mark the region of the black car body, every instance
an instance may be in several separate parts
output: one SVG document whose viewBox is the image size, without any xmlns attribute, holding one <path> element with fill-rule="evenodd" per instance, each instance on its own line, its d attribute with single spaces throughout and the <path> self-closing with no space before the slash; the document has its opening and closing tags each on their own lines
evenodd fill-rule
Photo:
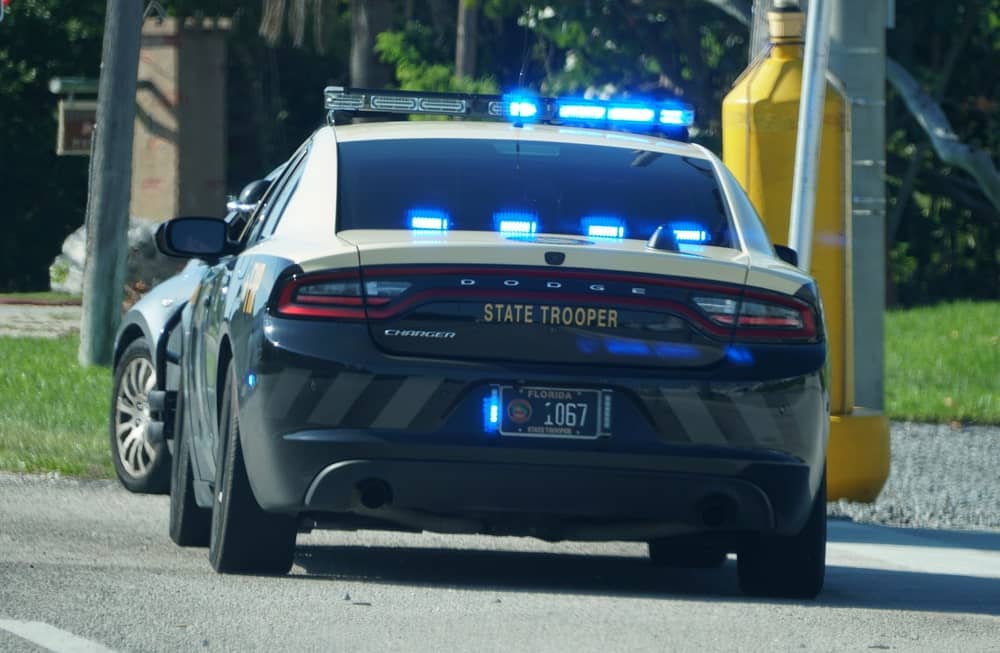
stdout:
<svg viewBox="0 0 1000 653">
<path fill-rule="evenodd" d="M 180 544 L 211 543 L 211 562 L 220 571 L 289 569 L 297 527 L 378 528 L 537 536 L 548 540 L 648 540 L 654 558 L 718 565 L 727 552 L 738 552 L 745 589 L 779 594 L 814 595 L 822 584 L 824 473 L 828 410 L 821 306 L 812 279 L 777 257 L 741 189 L 717 159 L 703 148 L 646 137 L 552 127 L 457 123 L 404 123 L 322 128 L 293 156 L 252 217 L 240 243 L 226 244 L 209 219 L 174 220 L 159 235 L 164 250 L 209 259 L 185 320 L 176 437 L 186 442 L 174 473 L 172 533 Z M 616 223 L 608 214 L 643 216 Z"/>
</svg>

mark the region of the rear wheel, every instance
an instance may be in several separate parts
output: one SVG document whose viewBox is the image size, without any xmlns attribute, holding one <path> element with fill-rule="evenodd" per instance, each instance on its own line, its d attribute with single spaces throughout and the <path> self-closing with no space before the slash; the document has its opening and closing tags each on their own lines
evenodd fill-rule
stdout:
<svg viewBox="0 0 1000 653">
<path fill-rule="evenodd" d="M 159 417 L 149 409 L 148 394 L 156 388 L 156 371 L 149 345 L 144 337 L 130 342 L 115 367 L 110 424 L 110 441 L 113 462 L 117 476 L 124 487 L 135 493 L 166 493 L 170 487 L 170 455 L 164 440 L 153 444 L 148 439 L 148 431 L 151 423 Z"/>
<path fill-rule="evenodd" d="M 711 538 L 691 535 L 653 540 L 648 543 L 649 556 L 652 563 L 659 566 L 707 569 L 721 567 L 726 561 L 727 553 L 723 544 Z"/>
<path fill-rule="evenodd" d="M 293 562 L 297 525 L 295 517 L 264 512 L 253 495 L 245 467 L 240 439 L 238 403 L 234 373 L 231 362 L 226 372 L 220 419 L 220 442 L 222 447 L 218 461 L 212 511 L 209 559 L 214 569 L 221 573 L 261 573 L 284 574 L 290 570 Z"/>
<path fill-rule="evenodd" d="M 826 478 L 825 474 L 813 503 L 809 518 L 802 530 L 798 534 L 790 536 L 758 536 L 746 542 L 738 553 L 738 572 L 740 589 L 747 594 L 761 596 L 796 598 L 814 598 L 821 592 L 824 583 L 827 534 L 826 525 Z"/>
<path fill-rule="evenodd" d="M 195 500 L 193 472 L 190 450 L 190 437 L 184 433 L 183 422 L 183 407 L 184 395 L 182 389 L 178 394 L 178 406 L 175 426 L 174 453 L 172 464 L 170 499 L 169 533 L 172 540 L 180 546 L 203 547 L 209 544 L 211 526 L 211 514 L 209 510 L 198 506 Z"/>
</svg>

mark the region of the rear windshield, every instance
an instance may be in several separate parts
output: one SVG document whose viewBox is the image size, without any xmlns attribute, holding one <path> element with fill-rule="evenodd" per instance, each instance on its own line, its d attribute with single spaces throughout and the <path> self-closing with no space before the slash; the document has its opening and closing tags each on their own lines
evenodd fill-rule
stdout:
<svg viewBox="0 0 1000 653">
<path fill-rule="evenodd" d="M 453 139 L 348 141 L 339 145 L 339 198 L 337 230 L 370 229 L 446 228 L 456 230 L 520 232 L 648 239 L 659 225 L 669 225 L 680 240 L 733 248 L 735 238 L 714 171 L 709 161 L 645 150 L 532 141 Z"/>
</svg>

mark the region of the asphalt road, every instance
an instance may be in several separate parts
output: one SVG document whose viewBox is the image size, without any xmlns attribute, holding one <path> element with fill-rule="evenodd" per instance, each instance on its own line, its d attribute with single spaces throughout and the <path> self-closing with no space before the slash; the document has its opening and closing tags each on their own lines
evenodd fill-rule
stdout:
<svg viewBox="0 0 1000 653">
<path fill-rule="evenodd" d="M 130 495 L 114 484 L 0 474 L 0 650 L 53 651 L 264 650 L 574 650 L 1000 650 L 1000 533 L 914 530 L 832 521 L 827 588 L 817 602 L 751 600 L 738 594 L 734 561 L 712 571 L 661 570 L 648 565 L 643 546 L 631 544 L 547 544 L 528 539 L 327 532 L 300 535 L 296 565 L 289 577 L 218 576 L 211 571 L 204 549 L 177 549 L 166 536 L 167 498 Z"/>
</svg>

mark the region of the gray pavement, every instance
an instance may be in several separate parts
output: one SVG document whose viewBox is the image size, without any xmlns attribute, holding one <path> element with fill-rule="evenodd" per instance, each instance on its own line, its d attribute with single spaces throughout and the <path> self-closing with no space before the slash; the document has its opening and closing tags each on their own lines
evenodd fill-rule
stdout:
<svg viewBox="0 0 1000 653">
<path fill-rule="evenodd" d="M 178 549 L 167 539 L 167 498 L 130 495 L 114 483 L 0 474 L 0 650 L 131 650 L 658 650 L 1000 650 L 1000 533 L 904 529 L 832 520 L 827 589 L 817 602 L 750 600 L 737 593 L 734 561 L 717 571 L 658 570 L 649 566 L 641 544 L 548 544 L 528 539 L 326 532 L 301 535 L 295 568 L 289 577 L 217 576 L 210 570 L 204 549 Z"/>
<path fill-rule="evenodd" d="M 79 330 L 82 310 L 80 306 L 54 306 L 34 305 L 0 304 L 0 336 L 31 337 L 60 337 Z"/>
</svg>

